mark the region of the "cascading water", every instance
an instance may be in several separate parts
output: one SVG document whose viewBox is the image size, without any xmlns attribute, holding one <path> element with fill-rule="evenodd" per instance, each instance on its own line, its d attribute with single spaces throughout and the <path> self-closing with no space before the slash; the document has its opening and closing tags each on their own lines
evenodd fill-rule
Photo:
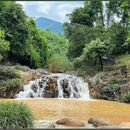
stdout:
<svg viewBox="0 0 130 130">
<path fill-rule="evenodd" d="M 87 82 L 83 82 L 85 81 L 81 78 L 74 75 L 65 74 L 61 74 L 57 73 L 58 74 L 53 74 L 45 75 L 39 79 L 32 81 L 27 85 L 24 85 L 23 87 L 23 91 L 20 91 L 16 96 L 16 98 L 49 98 L 47 97 L 54 98 L 79 98 L 90 99 L 89 95 L 89 91 Z"/>
</svg>

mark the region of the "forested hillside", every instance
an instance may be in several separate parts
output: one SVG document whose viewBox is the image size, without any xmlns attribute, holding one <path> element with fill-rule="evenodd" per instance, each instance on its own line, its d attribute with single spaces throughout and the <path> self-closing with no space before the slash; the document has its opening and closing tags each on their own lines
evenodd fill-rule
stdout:
<svg viewBox="0 0 130 130">
<path fill-rule="evenodd" d="M 0 58 L 1 62 L 8 61 L 15 63 L 18 63 L 29 66 L 32 68 L 47 67 L 51 66 L 51 70 L 55 68 L 61 68 L 63 72 L 63 70 L 70 69 L 74 66 L 75 69 L 79 69 L 84 70 L 88 68 L 95 68 L 102 71 L 104 70 L 104 65 L 115 64 L 116 60 L 120 55 L 129 54 L 130 50 L 130 26 L 129 28 L 130 19 L 129 15 L 130 9 L 130 3 L 128 0 L 124 1 L 123 0 L 119 1 L 103 1 L 97 0 L 96 2 L 92 0 L 92 1 L 84 1 L 84 7 L 76 8 L 72 13 L 68 15 L 70 22 L 64 24 L 65 36 L 52 33 L 46 30 L 40 30 L 36 27 L 35 22 L 32 18 L 27 16 L 23 10 L 21 5 L 14 2 L 1 2 L 0 11 L 0 41 Z M 56 62 L 56 60 L 59 61 L 61 62 Z"/>
<path fill-rule="evenodd" d="M 28 17 L 22 9 L 22 6 L 13 2 L 1 2 L 0 9 L 0 23 L 1 21 L 0 28 L 0 59 L 2 62 L 7 61 L 9 61 L 13 63 L 19 63 L 23 65 L 26 65 L 32 68 L 46 67 L 48 62 L 52 55 L 54 57 L 55 54 L 58 54 L 58 58 L 60 56 L 59 53 L 63 54 L 67 52 L 68 42 L 66 38 L 65 40 L 65 37 L 61 35 L 54 34 L 46 30 L 40 30 L 36 28 L 35 22 L 32 18 Z"/>
<path fill-rule="evenodd" d="M 71 22 L 69 23 L 65 23 L 65 28 L 66 36 L 69 40 L 70 43 L 68 53 L 69 58 L 70 58 L 74 61 L 75 67 L 79 68 L 80 67 L 84 68 L 89 67 L 95 67 L 95 66 L 101 70 L 103 70 L 105 65 L 108 63 L 114 63 L 114 62 L 118 56 L 123 55 L 130 52 L 130 1 L 128 0 L 112 1 L 114 0 L 107 1 L 95 0 L 97 1 L 91 0 L 93 1 L 88 1 L 84 2 L 84 7 L 76 8 L 69 16 Z"/>
<path fill-rule="evenodd" d="M 42 30 L 48 29 L 49 30 L 54 33 L 59 34 L 64 34 L 64 31 L 62 23 L 46 18 L 42 17 L 40 17 L 35 20 L 37 28 L 41 29 Z"/>
</svg>

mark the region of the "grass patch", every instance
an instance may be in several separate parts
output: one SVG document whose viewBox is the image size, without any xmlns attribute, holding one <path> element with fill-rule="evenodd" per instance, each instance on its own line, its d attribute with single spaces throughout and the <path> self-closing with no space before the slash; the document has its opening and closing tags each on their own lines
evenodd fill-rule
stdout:
<svg viewBox="0 0 130 130">
<path fill-rule="evenodd" d="M 120 65 L 128 65 L 126 66 L 130 67 L 130 54 L 124 54 L 126 55 L 119 56 L 117 59 L 117 64 Z"/>
<path fill-rule="evenodd" d="M 27 105 L 26 107 L 26 105 L 22 103 L 6 102 L 0 102 L 0 128 L 6 129 L 11 128 L 32 128 L 33 124 L 33 117 L 31 112 L 28 107 Z"/>
<path fill-rule="evenodd" d="M 107 71 L 113 71 L 114 70 L 115 71 L 120 69 L 124 66 L 128 66 L 126 67 L 130 68 L 130 54 L 123 54 L 125 55 L 118 56 L 116 60 L 116 64 L 114 65 L 112 65 L 104 66 L 104 70 Z"/>
<path fill-rule="evenodd" d="M 22 67 L 24 66 L 18 65 L 16 65 L 15 68 L 17 70 L 24 71 L 26 70 Z"/>
</svg>

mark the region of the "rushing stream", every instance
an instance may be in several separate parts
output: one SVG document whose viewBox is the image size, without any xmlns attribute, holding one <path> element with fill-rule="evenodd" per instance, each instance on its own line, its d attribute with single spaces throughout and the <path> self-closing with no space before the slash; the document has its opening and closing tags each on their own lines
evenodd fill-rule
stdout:
<svg viewBox="0 0 130 130">
<path fill-rule="evenodd" d="M 32 81 L 29 82 L 29 84 L 23 86 L 23 91 L 21 91 L 16 95 L 16 99 L 8 99 L 10 100 L 5 99 L 4 101 L 10 101 L 23 102 L 27 104 L 32 111 L 35 116 L 36 120 L 56 120 L 63 117 L 78 119 L 85 121 L 87 121 L 89 117 L 95 116 L 98 117 L 104 118 L 115 124 L 117 124 L 123 122 L 130 122 L 130 105 L 123 103 L 113 102 L 102 100 L 88 100 L 90 99 L 89 94 L 88 84 L 81 78 L 74 75 L 66 74 L 62 74 L 56 73 L 58 74 L 47 74 L 43 76 L 39 79 Z M 86 99 L 84 100 L 75 100 L 76 98 L 81 99 Z M 21 100 L 21 98 L 27 99 L 25 100 Z"/>
<path fill-rule="evenodd" d="M 57 73 L 58 74 L 53 74 L 45 75 L 39 79 L 32 81 L 31 80 L 29 84 L 23 86 L 23 91 L 20 91 L 16 96 L 16 98 L 40 98 L 44 97 L 49 98 L 47 97 L 56 98 L 79 98 L 90 99 L 89 95 L 89 91 L 87 82 L 83 82 L 85 81 L 81 78 L 74 75 L 65 74 L 61 74 Z"/>
</svg>

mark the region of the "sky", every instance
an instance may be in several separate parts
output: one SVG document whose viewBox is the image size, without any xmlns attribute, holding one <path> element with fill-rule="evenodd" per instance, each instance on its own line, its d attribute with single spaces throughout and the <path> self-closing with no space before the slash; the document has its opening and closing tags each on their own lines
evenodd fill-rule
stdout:
<svg viewBox="0 0 130 130">
<path fill-rule="evenodd" d="M 28 16 L 36 18 L 39 17 L 45 17 L 62 23 L 67 21 L 69 20 L 67 16 L 65 15 L 70 13 L 77 7 L 82 7 L 83 5 L 83 1 L 68 1 L 70 2 L 64 1 L 17 1 L 17 3 L 21 4 L 23 6 L 23 10 L 25 11 Z"/>
</svg>

